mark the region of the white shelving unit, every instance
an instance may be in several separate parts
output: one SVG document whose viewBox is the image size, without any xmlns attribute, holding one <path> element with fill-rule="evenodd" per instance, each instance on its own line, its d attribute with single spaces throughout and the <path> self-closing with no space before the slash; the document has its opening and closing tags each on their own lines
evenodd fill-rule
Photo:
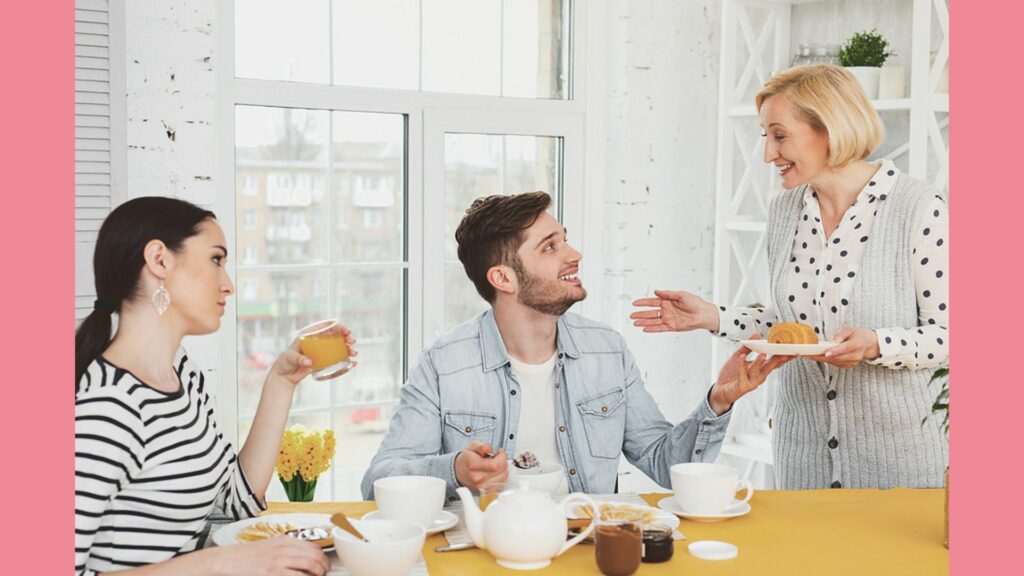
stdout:
<svg viewBox="0 0 1024 576">
<path fill-rule="evenodd" d="M 771 300 L 765 255 L 766 216 L 769 199 L 780 190 L 778 179 L 763 161 L 763 144 L 752 97 L 774 71 L 786 69 L 792 56 L 790 32 L 794 5 L 831 0 L 723 0 L 722 14 L 716 192 L 716 223 L 713 301 L 730 305 L 770 304 Z M 942 132 L 948 128 L 949 95 L 935 92 L 948 61 L 948 0 L 892 0 L 894 4 L 912 1 L 912 17 L 909 98 L 873 101 L 876 110 L 897 114 L 901 111 L 910 114 L 906 141 L 897 146 L 887 143 L 885 157 L 896 159 L 905 155 L 908 174 L 931 182 L 945 192 L 948 180 L 948 139 Z M 746 474 L 762 485 L 768 481 L 767 467 L 772 464 L 769 420 L 775 395 L 771 383 L 756 391 L 738 410 L 722 453 L 747 463 Z M 712 377 L 734 347 L 717 339 L 712 347 Z M 943 35 L 933 62 L 931 62 L 932 32 L 935 22 Z"/>
</svg>

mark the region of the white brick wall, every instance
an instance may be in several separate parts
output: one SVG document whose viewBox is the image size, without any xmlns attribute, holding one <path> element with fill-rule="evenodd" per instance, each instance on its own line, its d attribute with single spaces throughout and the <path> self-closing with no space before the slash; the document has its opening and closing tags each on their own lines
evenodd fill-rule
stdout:
<svg viewBox="0 0 1024 576">
<path fill-rule="evenodd" d="M 126 141 L 127 198 L 156 195 L 178 197 L 212 210 L 217 191 L 214 179 L 215 139 L 214 122 L 216 99 L 213 55 L 216 6 L 214 0 L 128 0 L 126 4 L 127 120 Z M 219 366 L 218 339 L 215 335 L 186 339 L 185 346 L 201 366 L 212 375 Z"/>
</svg>

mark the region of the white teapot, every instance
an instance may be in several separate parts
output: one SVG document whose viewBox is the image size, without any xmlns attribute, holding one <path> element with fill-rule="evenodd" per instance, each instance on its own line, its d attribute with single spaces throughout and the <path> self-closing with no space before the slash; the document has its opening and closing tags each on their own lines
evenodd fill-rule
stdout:
<svg viewBox="0 0 1024 576">
<path fill-rule="evenodd" d="M 529 489 L 528 481 L 520 481 L 516 488 L 502 493 L 487 507 L 486 511 L 481 511 L 468 488 L 462 487 L 456 489 L 463 503 L 465 523 L 471 538 L 476 546 L 489 552 L 501 566 L 512 569 L 529 570 L 544 568 L 550 564 L 552 559 L 560 555 L 587 537 L 594 530 L 594 520 L 578 535 L 566 542 L 566 536 L 568 527 L 567 516 L 571 504 L 589 504 L 592 510 L 597 510 L 593 500 L 583 493 L 569 494 L 560 505 L 555 503 L 548 492 Z"/>
</svg>

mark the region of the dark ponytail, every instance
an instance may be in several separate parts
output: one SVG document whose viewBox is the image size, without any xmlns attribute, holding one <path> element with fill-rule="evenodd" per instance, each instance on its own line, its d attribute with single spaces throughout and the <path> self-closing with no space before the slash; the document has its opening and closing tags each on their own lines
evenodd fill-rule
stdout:
<svg viewBox="0 0 1024 576">
<path fill-rule="evenodd" d="M 112 336 L 112 314 L 120 311 L 124 302 L 130 301 L 137 295 L 141 270 L 145 264 L 144 247 L 152 240 L 160 240 L 173 252 L 180 251 L 184 241 L 198 233 L 198 227 L 205 219 L 215 219 L 214 213 L 185 201 L 166 197 L 141 197 L 123 203 L 109 214 L 99 231 L 94 253 L 93 266 L 97 299 L 93 310 L 83 321 L 75 334 L 75 371 L 76 393 L 86 368 L 109 346 Z"/>
</svg>

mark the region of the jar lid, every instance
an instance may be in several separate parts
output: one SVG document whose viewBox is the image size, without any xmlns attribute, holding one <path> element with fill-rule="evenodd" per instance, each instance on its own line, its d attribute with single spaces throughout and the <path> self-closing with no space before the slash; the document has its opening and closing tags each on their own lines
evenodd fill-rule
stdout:
<svg viewBox="0 0 1024 576">
<path fill-rule="evenodd" d="M 738 548 L 734 545 L 729 543 L 718 541 L 697 541 L 690 544 L 688 547 L 690 554 L 698 558 L 709 560 L 726 560 L 734 558 L 738 555 Z"/>
</svg>

